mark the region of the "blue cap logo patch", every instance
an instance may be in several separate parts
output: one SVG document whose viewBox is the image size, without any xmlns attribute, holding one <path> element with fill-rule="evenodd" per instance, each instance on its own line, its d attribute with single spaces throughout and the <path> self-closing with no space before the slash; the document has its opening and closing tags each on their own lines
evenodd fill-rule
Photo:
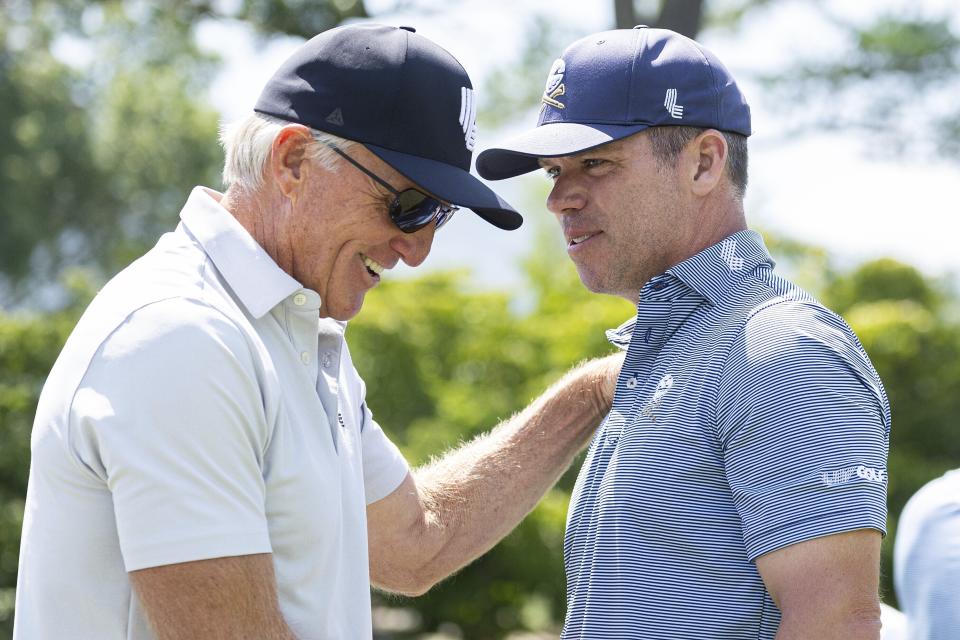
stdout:
<svg viewBox="0 0 960 640">
<path fill-rule="evenodd" d="M 542 98 L 541 112 L 548 105 L 552 106 L 558 109 L 564 109 L 565 105 L 555 99 L 565 94 L 565 84 L 563 84 L 563 78 L 565 70 L 565 60 L 557 58 L 554 62 L 549 72 L 544 92 Z"/>
</svg>

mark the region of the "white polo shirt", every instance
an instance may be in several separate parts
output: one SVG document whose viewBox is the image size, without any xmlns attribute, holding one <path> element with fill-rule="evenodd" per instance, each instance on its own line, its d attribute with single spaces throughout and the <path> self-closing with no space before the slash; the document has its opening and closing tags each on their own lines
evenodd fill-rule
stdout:
<svg viewBox="0 0 960 640">
<path fill-rule="evenodd" d="M 913 640 L 950 640 L 960 637 L 960 469 L 955 469 L 926 484 L 911 497 L 900 514 L 894 548 L 894 579 L 898 600 L 908 621 L 909 637 Z"/>
<path fill-rule="evenodd" d="M 399 451 L 385 436 L 365 404 L 365 385 L 355 370 L 343 337 L 346 324 L 319 318 L 320 298 L 281 270 L 208 189 L 195 188 L 181 214 L 182 224 L 161 238 L 156 247 L 111 280 L 91 303 L 64 347 L 41 393 L 32 439 L 32 458 L 21 548 L 14 637 L 20 639 L 153 639 L 126 572 L 161 565 L 227 556 L 273 553 L 282 614 L 300 638 L 368 638 L 372 635 L 365 505 L 385 497 L 398 486 L 409 470 Z"/>
</svg>

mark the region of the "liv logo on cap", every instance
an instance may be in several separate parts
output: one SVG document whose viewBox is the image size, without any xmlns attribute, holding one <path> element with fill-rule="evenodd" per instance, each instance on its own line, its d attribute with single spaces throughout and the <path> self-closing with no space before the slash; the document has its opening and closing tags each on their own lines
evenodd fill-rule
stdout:
<svg viewBox="0 0 960 640">
<path fill-rule="evenodd" d="M 482 177 L 493 180 L 508 178 L 538 169 L 537 158 L 572 155 L 656 126 L 691 126 L 751 135 L 750 109 L 732 76 L 716 56 L 693 40 L 669 30 L 640 27 L 598 33 L 581 39 L 569 46 L 551 66 L 542 98 L 537 127 L 479 155 L 476 168 Z"/>
<path fill-rule="evenodd" d="M 664 106 L 674 119 L 682 119 L 684 107 L 677 104 L 677 88 L 672 88 L 667 90 L 664 102 Z"/>
<path fill-rule="evenodd" d="M 477 114 L 475 96 L 474 92 L 471 88 L 461 87 L 461 105 L 459 121 L 462 127 L 465 139 L 465 145 L 468 151 L 473 151 L 476 141 L 476 116 Z"/>
</svg>

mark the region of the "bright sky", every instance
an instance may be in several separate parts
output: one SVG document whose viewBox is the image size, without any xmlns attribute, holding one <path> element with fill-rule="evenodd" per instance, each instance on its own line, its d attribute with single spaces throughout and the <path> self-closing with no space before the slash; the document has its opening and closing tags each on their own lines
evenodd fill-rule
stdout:
<svg viewBox="0 0 960 640">
<path fill-rule="evenodd" d="M 792 142 L 779 136 L 783 123 L 750 74 L 770 69 L 808 53 L 813 42 L 818 54 L 843 51 L 843 40 L 809 9 L 809 2 L 787 0 L 751 14 L 738 31 L 706 30 L 698 38 L 721 58 L 737 78 L 752 107 L 754 134 L 751 138 L 750 179 L 746 208 L 750 224 L 827 248 L 846 264 L 884 255 L 894 256 L 933 274 L 960 272 L 960 253 L 956 249 L 959 208 L 954 199 L 960 183 L 960 157 L 954 164 L 940 160 L 902 162 L 890 159 L 870 160 L 865 138 L 849 135 L 809 135 Z M 612 0 L 464 0 L 456 3 L 425 0 L 420 6 L 435 7 L 432 11 L 384 13 L 396 0 L 367 0 L 367 8 L 383 23 L 412 26 L 451 52 L 462 62 L 480 91 L 490 71 L 520 54 L 529 20 L 534 14 L 547 15 L 578 37 L 612 27 Z M 439 233 L 433 251 L 423 268 L 468 267 L 479 285 L 511 288 L 518 282 L 517 259 L 527 252 L 538 224 L 552 220 L 541 203 L 547 185 L 545 177 L 534 175 L 491 184 L 524 214 L 526 224 L 515 233 L 497 230 L 464 211 Z M 198 33 L 202 45 L 221 52 L 227 64 L 212 89 L 212 101 L 228 120 L 239 117 L 250 110 L 264 82 L 301 40 L 286 37 L 261 44 L 237 25 L 206 24 Z M 829 5 L 836 14 L 856 19 L 907 6 L 914 12 L 952 7 L 952 0 L 927 0 L 921 3 L 898 0 L 833 0 Z M 506 129 L 479 131 L 478 151 L 536 122 L 533 112 Z M 555 56 L 543 61 L 544 77 Z"/>
</svg>

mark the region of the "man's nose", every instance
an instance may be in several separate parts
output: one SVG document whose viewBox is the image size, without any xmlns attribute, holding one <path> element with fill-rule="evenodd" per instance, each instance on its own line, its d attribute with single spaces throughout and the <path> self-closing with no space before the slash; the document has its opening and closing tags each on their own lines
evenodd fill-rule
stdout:
<svg viewBox="0 0 960 640">
<path fill-rule="evenodd" d="M 585 189 L 572 178 L 560 175 L 555 180 L 546 202 L 547 209 L 556 215 L 576 213 L 584 207 L 587 199 Z"/>
<path fill-rule="evenodd" d="M 436 228 L 435 223 L 431 222 L 423 228 L 413 233 L 398 233 L 390 242 L 391 248 L 398 253 L 403 261 L 411 267 L 419 266 L 427 257 L 431 248 Z"/>
</svg>

